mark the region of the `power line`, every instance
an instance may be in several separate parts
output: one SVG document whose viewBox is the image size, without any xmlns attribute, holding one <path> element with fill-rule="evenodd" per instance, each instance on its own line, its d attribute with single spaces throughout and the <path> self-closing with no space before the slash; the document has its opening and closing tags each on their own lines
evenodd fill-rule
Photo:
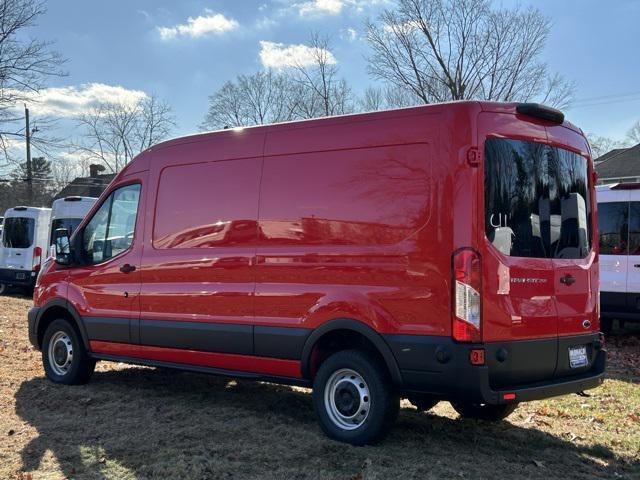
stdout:
<svg viewBox="0 0 640 480">
<path fill-rule="evenodd" d="M 595 106 L 615 104 L 626 102 L 631 102 L 640 101 L 640 90 L 635 92 L 631 92 L 598 96 L 576 100 L 567 110 L 571 110 L 575 108 L 586 108 Z"/>
</svg>

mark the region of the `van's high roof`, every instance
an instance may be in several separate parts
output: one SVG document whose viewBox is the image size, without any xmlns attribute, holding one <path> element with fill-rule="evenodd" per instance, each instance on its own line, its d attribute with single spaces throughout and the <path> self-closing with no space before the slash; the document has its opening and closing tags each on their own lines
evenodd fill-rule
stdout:
<svg viewBox="0 0 640 480">
<path fill-rule="evenodd" d="M 24 217 L 35 218 L 44 215 L 50 215 L 51 209 L 49 208 L 36 207 L 24 206 L 18 206 L 7 209 L 4 215 L 5 218 L 20 217 Z"/>
<path fill-rule="evenodd" d="M 371 112 L 340 115 L 262 125 L 242 127 L 235 127 L 231 126 L 222 130 L 194 134 L 170 139 L 154 146 L 149 150 L 154 150 L 186 143 L 194 142 L 208 138 L 214 135 L 232 135 L 240 132 L 263 133 L 280 130 L 284 128 L 294 128 L 298 125 L 302 127 L 345 124 L 355 121 L 380 120 L 386 118 L 394 118 L 400 116 L 409 116 L 430 113 L 438 113 L 445 109 L 465 109 L 478 112 L 487 112 L 519 114 L 524 119 L 528 117 L 531 121 L 548 125 L 561 125 L 583 135 L 583 131 L 565 119 L 562 112 L 543 105 L 530 103 L 475 101 L 464 100 L 438 103 L 404 108 Z M 536 106 L 538 111 L 537 116 L 535 112 Z M 542 116 L 547 112 L 546 119 Z M 526 115 L 527 106 L 529 111 Z"/>
<path fill-rule="evenodd" d="M 596 185 L 596 191 L 605 190 L 635 190 L 640 189 L 640 182 L 630 182 L 628 183 L 617 183 L 602 185 Z"/>
</svg>

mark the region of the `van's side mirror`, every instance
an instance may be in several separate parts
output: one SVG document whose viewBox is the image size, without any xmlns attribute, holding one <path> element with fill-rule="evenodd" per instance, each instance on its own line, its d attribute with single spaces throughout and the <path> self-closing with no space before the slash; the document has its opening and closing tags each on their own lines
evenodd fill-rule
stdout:
<svg viewBox="0 0 640 480">
<path fill-rule="evenodd" d="M 60 265 L 70 265 L 72 259 L 70 243 L 69 233 L 66 228 L 58 228 L 54 233 L 55 258 L 56 262 Z"/>
</svg>

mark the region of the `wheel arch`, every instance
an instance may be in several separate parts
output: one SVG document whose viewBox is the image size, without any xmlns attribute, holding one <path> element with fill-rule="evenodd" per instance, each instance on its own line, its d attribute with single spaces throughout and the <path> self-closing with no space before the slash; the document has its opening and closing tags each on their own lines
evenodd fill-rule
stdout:
<svg viewBox="0 0 640 480">
<path fill-rule="evenodd" d="M 402 384 L 402 376 L 396 360 L 390 348 L 380 334 L 367 325 L 357 320 L 346 318 L 338 318 L 325 323 L 313 331 L 306 340 L 302 350 L 301 363 L 301 371 L 303 378 L 312 379 L 314 374 L 313 367 L 313 358 L 314 348 L 325 338 L 336 332 L 343 331 L 352 332 L 365 338 L 375 349 L 386 365 L 394 385 L 399 386 Z"/>
<path fill-rule="evenodd" d="M 89 352 L 89 340 L 83 323 L 81 317 L 72 305 L 66 300 L 59 298 L 55 298 L 50 300 L 43 306 L 39 315 L 36 321 L 35 329 L 37 336 L 37 340 L 38 348 L 41 349 L 44 334 L 48 325 L 58 318 L 64 318 L 68 320 L 75 326 L 81 337 L 85 349 Z"/>
</svg>

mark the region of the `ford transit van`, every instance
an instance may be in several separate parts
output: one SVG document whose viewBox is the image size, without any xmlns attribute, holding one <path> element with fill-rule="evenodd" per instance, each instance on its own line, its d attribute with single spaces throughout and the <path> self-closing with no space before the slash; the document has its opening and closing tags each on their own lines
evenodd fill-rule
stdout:
<svg viewBox="0 0 640 480">
<path fill-rule="evenodd" d="M 500 421 L 520 403 L 590 389 L 602 383 L 606 360 L 598 319 L 598 247 L 593 165 L 585 136 L 556 110 L 535 104 L 456 102 L 404 109 L 199 134 L 164 142 L 140 154 L 114 180 L 70 238 L 62 231 L 56 235 L 56 262 L 50 262 L 40 275 L 29 317 L 30 341 L 41 351 L 46 376 L 56 383 L 73 384 L 88 382 L 97 361 L 116 361 L 313 387 L 313 403 L 321 428 L 332 438 L 356 444 L 375 442 L 397 417 L 400 397 L 406 397 L 421 411 L 448 400 L 462 416 Z"/>
<path fill-rule="evenodd" d="M 23 287 L 29 295 L 35 286 L 36 278 L 47 255 L 49 225 L 51 209 L 21 206 L 17 206 L 9 209 L 5 212 L 2 236 L 2 248 L 0 248 L 0 288 L 3 293 L 10 286 Z"/>
</svg>

